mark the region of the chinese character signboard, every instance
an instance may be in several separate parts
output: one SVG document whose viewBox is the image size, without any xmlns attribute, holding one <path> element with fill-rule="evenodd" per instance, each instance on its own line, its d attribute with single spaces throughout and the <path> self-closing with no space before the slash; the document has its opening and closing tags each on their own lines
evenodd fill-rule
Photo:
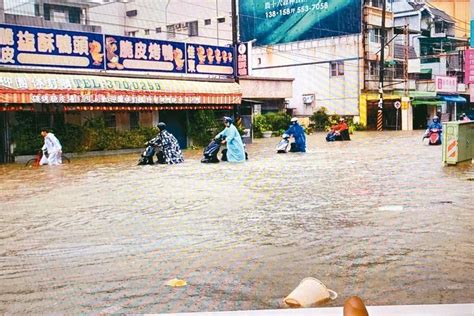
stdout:
<svg viewBox="0 0 474 316">
<path fill-rule="evenodd" d="M 103 35 L 99 34 L 39 28 L 13 25 L 8 25 L 0 24 L 0 65 L 17 66 L 50 67 L 94 69 L 104 69 L 104 58 Z"/>
<path fill-rule="evenodd" d="M 227 75 L 234 75 L 234 51 L 232 47 L 223 47 L 195 44 L 186 44 L 187 68 L 187 74 L 204 74 Z"/>
<path fill-rule="evenodd" d="M 256 40 L 256 45 L 267 45 L 321 38 L 326 37 L 361 33 L 361 0 L 242 0 L 239 1 L 240 33 L 242 41 Z"/>
<path fill-rule="evenodd" d="M 177 80 L 109 77 L 101 76 L 36 74 L 32 76 L 27 74 L 3 72 L 0 78 L 0 103 L 89 103 L 98 104 L 113 103 L 136 104 L 239 104 L 241 100 L 241 91 L 239 84 L 227 82 L 223 83 Z"/>
<path fill-rule="evenodd" d="M 436 92 L 447 93 L 457 93 L 457 77 L 437 76 L 435 78 L 435 86 Z"/>
<path fill-rule="evenodd" d="M 123 70 L 155 72 L 162 72 L 185 73 L 185 44 L 183 43 L 153 40 L 130 37 L 126 37 L 110 35 L 105 35 L 106 65 L 106 70 Z"/>
<path fill-rule="evenodd" d="M 474 84 L 474 49 L 469 49 L 465 51 L 465 84 Z"/>
<path fill-rule="evenodd" d="M 252 44 L 246 43 L 241 43 L 237 45 L 237 76 L 241 77 L 242 76 L 248 76 L 250 73 L 250 69 L 249 65 L 250 59 L 250 55 L 249 46 Z"/>
<path fill-rule="evenodd" d="M 12 66 L 47 67 L 59 68 L 87 69 L 114 71 L 122 70 L 127 71 L 162 72 L 184 74 L 204 74 L 234 76 L 234 51 L 232 47 L 224 47 L 164 41 L 157 40 L 79 32 L 0 24 L 0 66 Z"/>
</svg>

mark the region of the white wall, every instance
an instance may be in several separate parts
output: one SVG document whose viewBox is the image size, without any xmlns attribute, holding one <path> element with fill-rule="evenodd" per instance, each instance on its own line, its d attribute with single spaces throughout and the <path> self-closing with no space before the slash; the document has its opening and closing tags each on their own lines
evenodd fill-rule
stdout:
<svg viewBox="0 0 474 316">
<path fill-rule="evenodd" d="M 99 6 L 91 9 L 90 19 L 93 21 L 103 21 L 103 30 L 107 33 L 121 35 L 128 35 L 128 32 L 132 32 L 136 31 L 136 37 L 151 38 L 165 40 L 197 43 L 224 46 L 232 43 L 231 1 L 227 0 L 202 0 L 198 1 L 164 0 L 136 0 L 126 4 L 115 3 Z M 172 38 L 168 38 L 166 25 L 189 22 L 198 21 L 198 36 L 188 36 L 188 29 L 176 30 L 176 37 Z M 126 17 L 126 11 L 137 10 L 137 15 L 132 17 Z M 204 19 L 211 19 L 211 25 L 205 25 Z M 221 23 L 217 23 L 217 18 L 225 18 L 225 22 Z M 162 32 L 157 33 L 156 28 L 161 28 Z"/>
<path fill-rule="evenodd" d="M 125 35 L 125 15 L 126 5 L 122 3 L 116 3 L 114 2 L 95 7 L 89 9 L 89 24 L 96 25 L 100 25 L 102 28 L 102 32 L 106 34 L 117 35 Z"/>
<path fill-rule="evenodd" d="M 17 14 L 21 15 L 34 16 L 35 14 L 33 1 L 29 0 L 4 0 L 4 7 L 5 13 L 10 14 Z"/>
<path fill-rule="evenodd" d="M 253 72 L 253 76 L 270 77 L 294 78 L 293 87 L 293 97 L 290 101 L 289 108 L 294 108 L 297 115 L 311 115 L 314 110 L 323 106 L 327 108 L 329 113 L 334 113 L 346 115 L 359 115 L 358 106 L 358 101 L 361 84 L 358 70 L 359 60 L 344 61 L 344 76 L 331 77 L 329 61 L 358 58 L 360 35 L 346 36 L 276 45 L 271 48 L 255 48 L 252 54 Z M 314 107 L 304 105 L 302 99 L 303 94 L 315 94 Z"/>
</svg>

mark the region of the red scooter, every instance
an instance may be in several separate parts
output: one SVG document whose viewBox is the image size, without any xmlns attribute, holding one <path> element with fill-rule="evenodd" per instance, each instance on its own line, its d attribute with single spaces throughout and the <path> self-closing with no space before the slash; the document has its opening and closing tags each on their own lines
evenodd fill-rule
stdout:
<svg viewBox="0 0 474 316">
<path fill-rule="evenodd" d="M 428 131 L 425 134 L 423 138 L 423 139 L 428 138 L 429 140 L 429 145 L 440 145 L 441 143 L 441 134 L 442 130 L 435 128 L 433 128 Z"/>
</svg>

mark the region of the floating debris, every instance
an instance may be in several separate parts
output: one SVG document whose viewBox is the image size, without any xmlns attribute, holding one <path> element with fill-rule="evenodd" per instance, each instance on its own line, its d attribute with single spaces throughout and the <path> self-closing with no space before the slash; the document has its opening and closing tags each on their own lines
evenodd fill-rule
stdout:
<svg viewBox="0 0 474 316">
<path fill-rule="evenodd" d="M 382 206 L 377 209 L 380 211 L 403 211 L 404 208 L 403 205 L 385 205 L 387 206 Z"/>
<path fill-rule="evenodd" d="M 302 280 L 298 286 L 284 299 L 284 303 L 291 307 L 308 307 L 320 305 L 337 298 L 337 293 L 333 291 L 328 289 L 320 280 L 310 277 L 309 277 Z"/>
<path fill-rule="evenodd" d="M 182 287 L 187 285 L 187 282 L 184 280 L 178 279 L 175 278 L 175 279 L 170 280 L 165 284 L 172 287 Z"/>
</svg>

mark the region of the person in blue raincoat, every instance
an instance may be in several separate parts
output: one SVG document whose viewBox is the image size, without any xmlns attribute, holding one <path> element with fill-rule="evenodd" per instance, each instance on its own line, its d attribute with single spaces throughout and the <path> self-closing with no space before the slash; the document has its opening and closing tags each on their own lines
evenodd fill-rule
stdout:
<svg viewBox="0 0 474 316">
<path fill-rule="evenodd" d="M 432 120 L 432 122 L 428 125 L 427 129 L 424 134 L 423 138 L 428 138 L 430 134 L 430 131 L 435 130 L 437 129 L 439 134 L 439 141 L 441 144 L 442 129 L 442 125 L 440 121 L 438 116 L 435 115 Z"/>
<path fill-rule="evenodd" d="M 240 135 L 237 129 L 233 124 L 232 118 L 228 117 L 224 117 L 225 129 L 215 136 L 216 139 L 222 136 L 225 136 L 225 140 L 222 141 L 222 144 L 227 144 L 227 160 L 230 162 L 245 162 L 245 151 L 243 143 Z"/>
<path fill-rule="evenodd" d="M 294 137 L 295 141 L 291 146 L 290 152 L 306 152 L 306 139 L 304 130 L 302 126 L 298 124 L 298 122 L 297 118 L 292 118 L 291 121 L 289 129 L 284 133 Z"/>
</svg>

